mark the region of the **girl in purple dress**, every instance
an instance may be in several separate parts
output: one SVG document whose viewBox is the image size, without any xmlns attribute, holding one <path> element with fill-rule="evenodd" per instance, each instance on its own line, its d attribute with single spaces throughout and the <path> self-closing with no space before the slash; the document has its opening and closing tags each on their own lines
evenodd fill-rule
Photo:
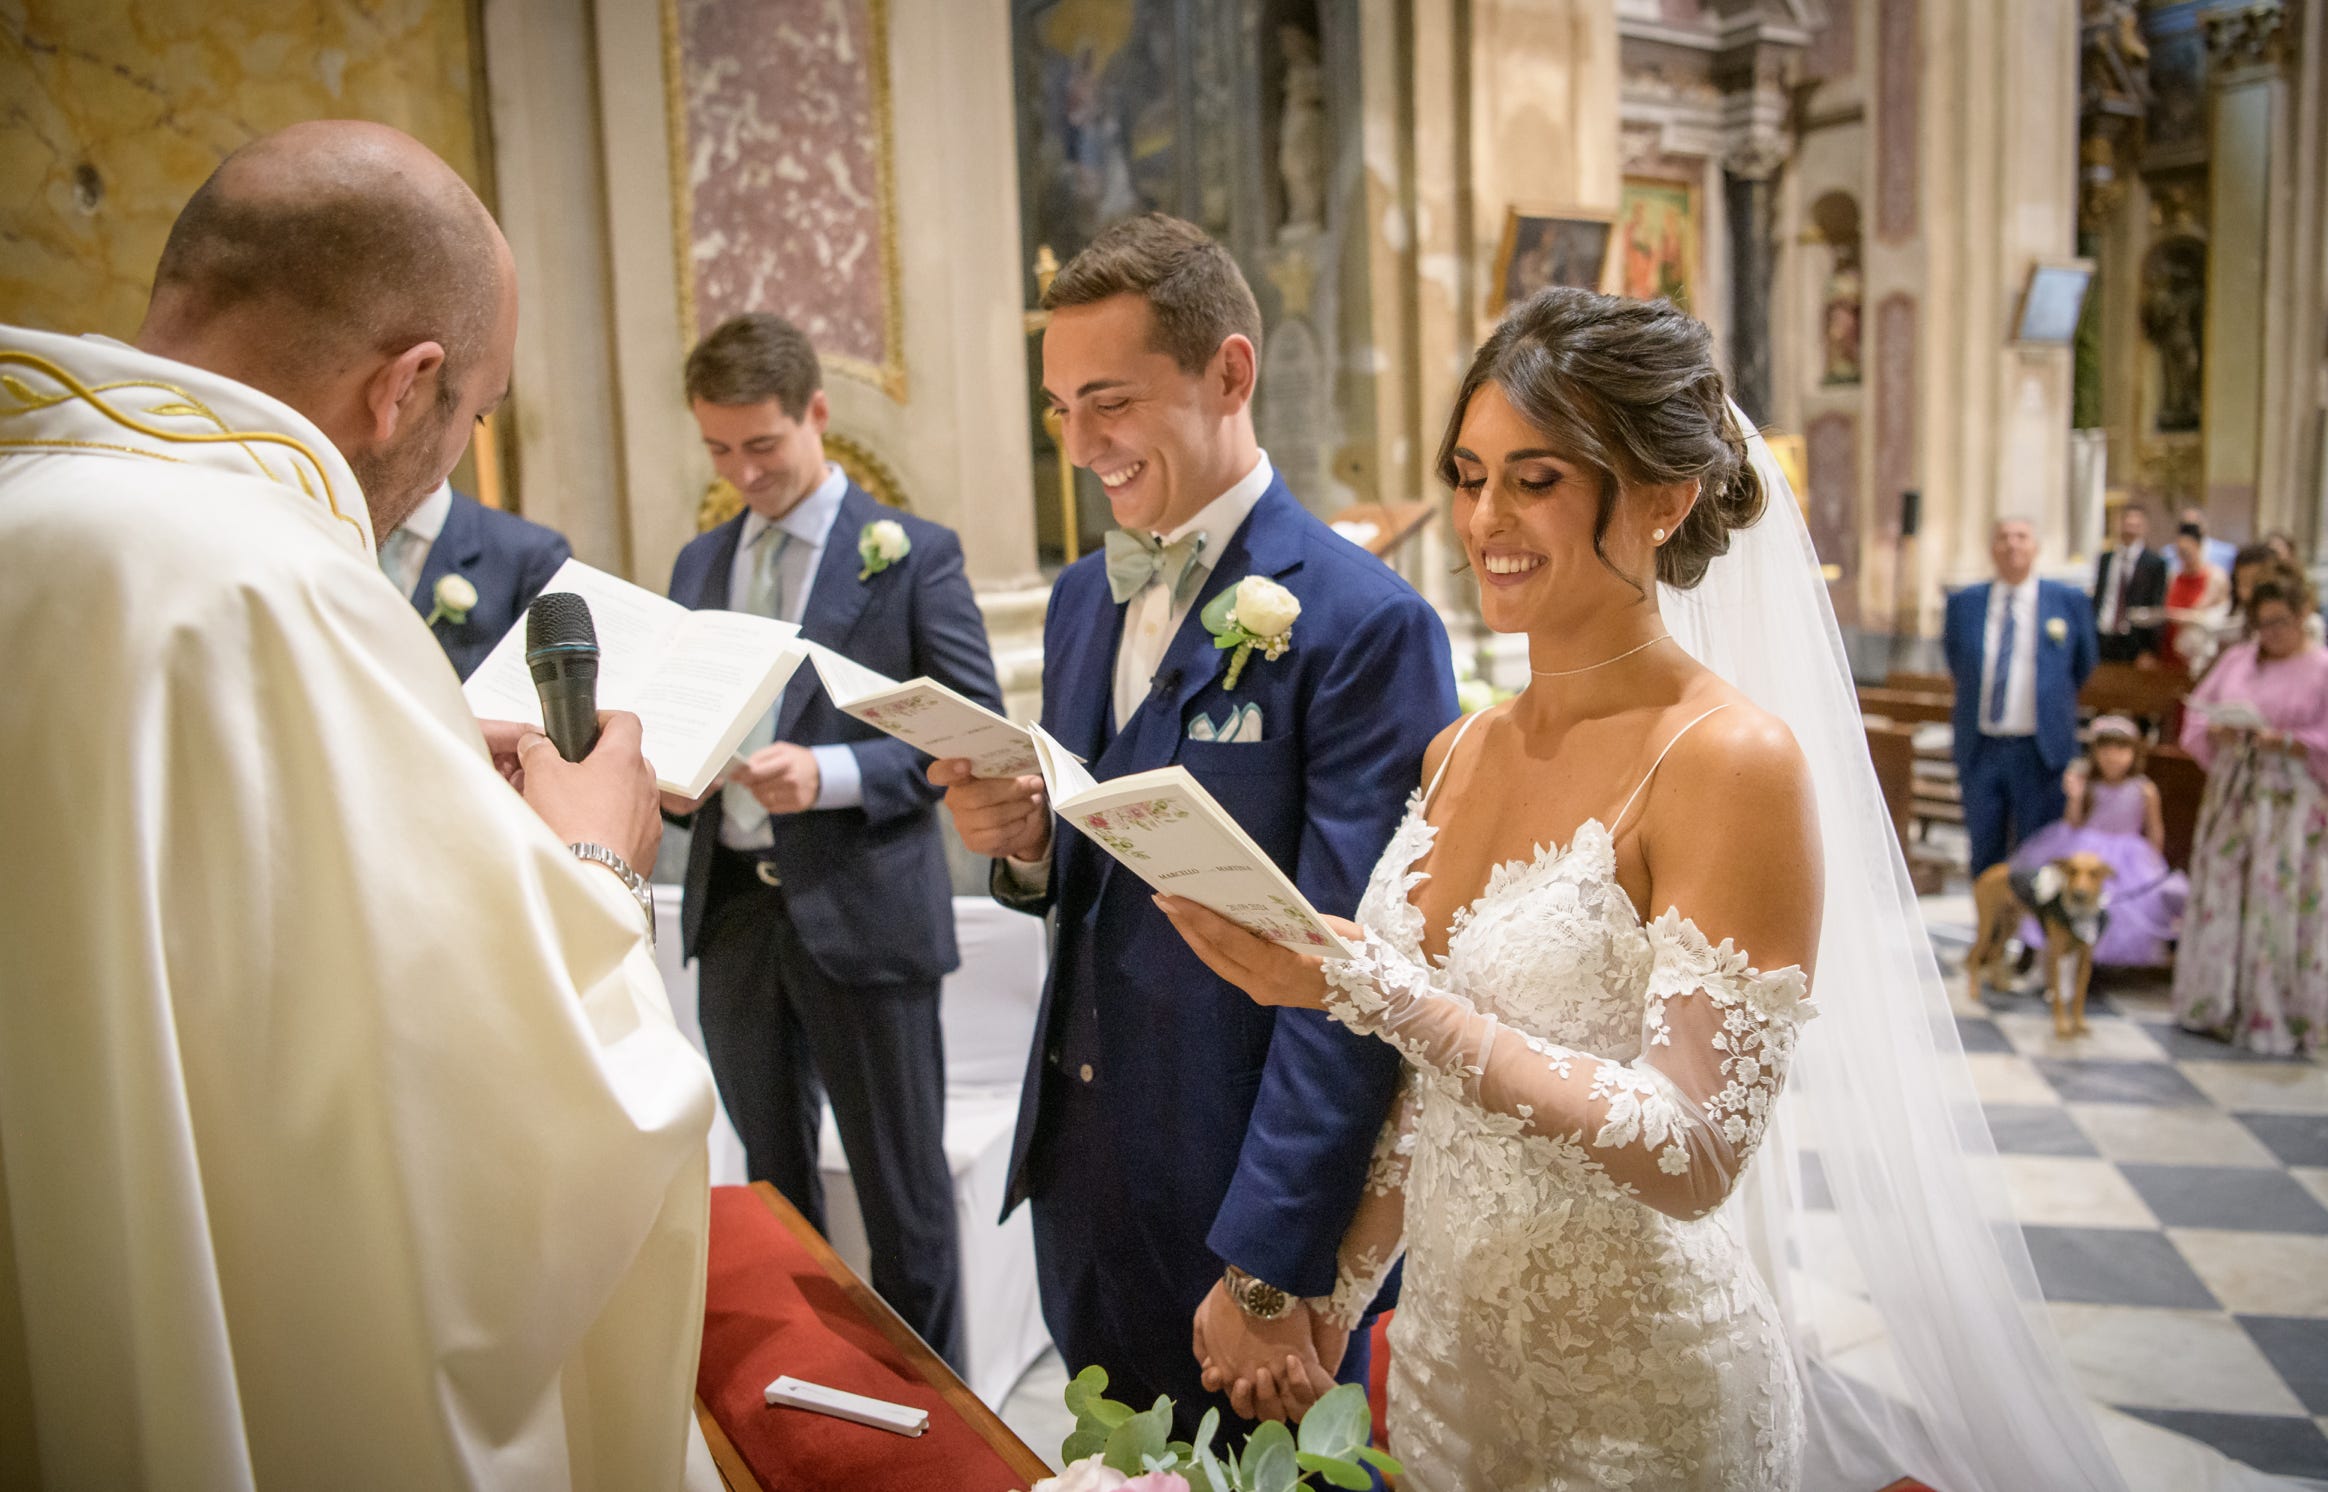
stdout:
<svg viewBox="0 0 2328 1492">
<path fill-rule="evenodd" d="M 2164 829 L 2158 789 L 2140 770 L 2141 733 L 2122 715 L 2096 719 L 2089 732 L 2089 760 L 2073 764 L 2066 775 L 2067 815 L 2027 840 L 2011 857 L 2015 870 L 2032 873 L 2049 862 L 2083 851 L 2099 855 L 2113 870 L 2108 886 L 2108 923 L 2096 946 L 2095 962 L 2102 965 L 2148 967 L 2168 963 L 2171 943 L 2177 938 L 2189 884 L 2181 872 L 2170 869 L 2163 855 Z M 2042 946 L 2043 934 L 2034 918 L 2025 919 L 2020 935 L 2025 946 Z"/>
</svg>

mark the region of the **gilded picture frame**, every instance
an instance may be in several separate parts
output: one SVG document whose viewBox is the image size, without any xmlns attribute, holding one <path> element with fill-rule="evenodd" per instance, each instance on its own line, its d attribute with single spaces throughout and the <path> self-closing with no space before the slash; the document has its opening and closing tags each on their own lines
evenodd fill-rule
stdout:
<svg viewBox="0 0 2328 1492">
<path fill-rule="evenodd" d="M 1639 299 L 1668 298 L 1685 310 L 1693 309 L 1699 277 L 1703 231 L 1700 189 L 1696 182 L 1668 178 L 1627 176 L 1623 181 L 1605 289 L 1611 293 Z"/>
<path fill-rule="evenodd" d="M 1615 213 L 1568 206 L 1552 207 L 1509 205 L 1489 281 L 1486 313 L 1496 317 L 1511 304 L 1552 285 L 1598 290 L 1606 279 L 1611 248 L 1615 240 Z"/>
</svg>

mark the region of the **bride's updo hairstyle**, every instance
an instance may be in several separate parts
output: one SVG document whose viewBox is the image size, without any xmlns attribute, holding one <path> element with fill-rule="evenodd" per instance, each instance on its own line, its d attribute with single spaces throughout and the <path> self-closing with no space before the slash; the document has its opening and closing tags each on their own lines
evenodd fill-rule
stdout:
<svg viewBox="0 0 2328 1492">
<path fill-rule="evenodd" d="M 1699 482 L 1699 498 L 1676 532 L 1658 550 L 1657 579 L 1680 589 L 1696 586 L 1713 560 L 1729 551 L 1731 532 L 1752 525 L 1763 513 L 1767 494 L 1746 455 L 1745 435 L 1731 426 L 1723 377 L 1713 361 L 1710 331 L 1670 302 L 1632 300 L 1555 286 L 1519 302 L 1504 316 L 1479 350 L 1457 393 L 1436 463 L 1439 476 L 1452 487 L 1459 478 L 1452 455 L 1472 396 L 1492 379 L 1521 418 L 1544 433 L 1553 452 L 1594 474 L 1600 487 L 1593 550 L 1614 571 L 1601 544 L 1625 488 Z"/>
</svg>

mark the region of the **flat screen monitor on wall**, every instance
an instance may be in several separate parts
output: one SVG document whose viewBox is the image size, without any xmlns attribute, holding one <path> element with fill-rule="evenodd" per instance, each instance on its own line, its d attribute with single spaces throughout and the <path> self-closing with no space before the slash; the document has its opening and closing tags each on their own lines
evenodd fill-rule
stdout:
<svg viewBox="0 0 2328 1492">
<path fill-rule="evenodd" d="M 2046 346 L 2069 346 L 2074 342 L 2084 301 L 2093 277 L 2094 265 L 2088 260 L 2042 261 L 2032 266 L 2021 300 L 2013 340 L 2023 344 Z"/>
</svg>

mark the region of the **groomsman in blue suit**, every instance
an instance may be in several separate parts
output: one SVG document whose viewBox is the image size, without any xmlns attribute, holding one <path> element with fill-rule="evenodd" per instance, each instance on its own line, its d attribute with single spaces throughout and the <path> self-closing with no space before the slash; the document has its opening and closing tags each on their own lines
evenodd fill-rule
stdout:
<svg viewBox="0 0 2328 1492">
<path fill-rule="evenodd" d="M 466 679 L 521 616 L 572 552 L 567 540 L 556 531 L 513 514 L 487 507 L 442 482 L 380 546 L 378 562 L 426 620 L 461 678 Z"/>
<path fill-rule="evenodd" d="M 1378 560 L 1310 515 L 1257 446 L 1251 412 L 1261 328 L 1256 302 L 1231 256 L 1191 224 L 1152 214 L 1110 227 L 1060 272 L 1045 298 L 1044 390 L 1061 412 L 1070 458 L 1099 477 L 1121 528 L 1057 579 L 1044 632 L 1043 725 L 1103 780 L 1177 763 L 1187 768 L 1324 912 L 1349 916 L 1414 787 L 1427 743 L 1456 713 L 1449 644 L 1435 611 Z M 1054 828 L 1038 777 L 980 783 L 956 760 L 931 767 L 969 847 L 994 856 L 997 899 L 1054 918 L 1055 948 L 1023 1095 L 1007 1205 L 1032 1200 L 1045 1320 L 1071 1371 L 1096 1362 L 1130 1403 L 1175 1396 L 1184 1434 L 1212 1404 L 1192 1349 L 1193 1324 L 1218 1359 L 1249 1366 L 1315 1353 L 1347 1382 L 1364 1379 L 1367 1345 L 1314 1323 L 1307 1302 L 1334 1289 L 1338 1252 L 1397 1079 L 1397 1054 L 1312 1012 L 1262 1008 L 1208 972 L 1153 904 L 1148 887 L 1081 835 Z M 1275 580 L 1301 602 L 1289 649 L 1273 661 L 1254 653 L 1234 690 L 1201 615 L 1207 602 L 1251 575 Z"/>
<path fill-rule="evenodd" d="M 1995 522 L 1991 550 L 1996 579 L 1967 587 L 1949 599 L 1943 641 L 1955 687 L 1954 750 L 1975 875 L 2006 859 L 2022 840 L 2064 814 L 2063 772 L 2078 752 L 2078 693 L 2097 663 L 2098 643 L 2090 601 L 2074 586 L 2035 578 L 2036 535 L 2029 520 L 2007 517 Z"/>
<path fill-rule="evenodd" d="M 821 1102 L 829 1098 L 867 1229 L 873 1285 L 938 1354 L 963 1366 L 958 1228 L 943 1139 L 944 1073 L 939 1005 L 941 980 L 958 966 L 951 888 L 927 758 L 908 745 L 838 712 L 805 666 L 739 750 L 747 761 L 701 804 L 665 803 L 694 817 L 682 912 L 684 950 L 699 962 L 699 1014 L 718 1091 L 745 1147 L 751 1179 L 771 1181 L 819 1230 L 825 1228 L 818 1154 Z M 687 394 L 714 468 L 743 494 L 744 512 L 690 542 L 675 563 L 670 596 L 686 607 L 745 610 L 800 624 L 802 636 L 895 679 L 928 676 L 998 711 L 1002 706 L 983 623 L 953 531 L 877 503 L 823 456 L 828 406 L 813 345 L 782 317 L 752 313 L 723 322 L 688 358 Z"/>
</svg>

